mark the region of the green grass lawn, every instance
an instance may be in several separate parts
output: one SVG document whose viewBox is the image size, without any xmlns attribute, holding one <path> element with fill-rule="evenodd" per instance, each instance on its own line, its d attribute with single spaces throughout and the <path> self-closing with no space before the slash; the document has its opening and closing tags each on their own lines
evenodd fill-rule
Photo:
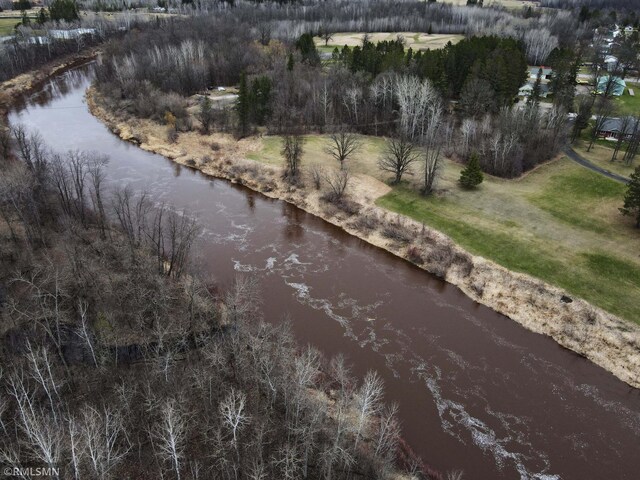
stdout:
<svg viewBox="0 0 640 480">
<path fill-rule="evenodd" d="M 507 268 L 529 274 L 560 287 L 630 321 L 640 323 L 640 233 L 632 228 L 631 220 L 620 215 L 618 211 L 625 189 L 624 185 L 605 178 L 567 160 L 562 159 L 539 169 L 522 179 L 507 181 L 489 177 L 477 191 L 465 192 L 452 185 L 450 171 L 447 191 L 432 198 L 422 198 L 414 188 L 398 187 L 377 201 L 379 205 L 430 225 L 452 237 L 459 244 L 474 253 L 493 260 Z"/>
<path fill-rule="evenodd" d="M 14 34 L 14 28 L 16 24 L 20 22 L 20 18 L 0 18 L 0 36 L 6 36 Z"/>
<path fill-rule="evenodd" d="M 616 111 L 621 115 L 640 115 L 640 84 L 628 82 L 627 87 L 624 92 L 620 97 L 615 98 Z M 629 95 L 628 87 L 629 88 L 633 89 L 635 95 L 633 96 Z"/>
</svg>

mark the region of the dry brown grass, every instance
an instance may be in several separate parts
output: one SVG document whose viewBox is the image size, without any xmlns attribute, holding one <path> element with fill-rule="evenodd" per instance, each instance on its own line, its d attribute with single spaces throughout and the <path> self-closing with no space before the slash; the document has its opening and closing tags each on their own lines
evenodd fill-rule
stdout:
<svg viewBox="0 0 640 480">
<path fill-rule="evenodd" d="M 370 40 L 375 43 L 383 41 L 395 40 L 399 35 L 405 40 L 405 48 L 411 48 L 415 51 L 416 50 L 437 49 L 442 48 L 449 42 L 455 44 L 465 37 L 461 35 L 443 34 L 431 34 L 415 32 L 375 32 L 367 34 Z M 328 43 L 328 47 L 342 47 L 345 45 L 352 47 L 361 45 L 365 34 L 364 33 L 347 32 L 343 33 L 336 33 Z M 324 40 L 318 37 L 315 37 L 316 44 L 321 47 L 325 46 Z"/>
</svg>

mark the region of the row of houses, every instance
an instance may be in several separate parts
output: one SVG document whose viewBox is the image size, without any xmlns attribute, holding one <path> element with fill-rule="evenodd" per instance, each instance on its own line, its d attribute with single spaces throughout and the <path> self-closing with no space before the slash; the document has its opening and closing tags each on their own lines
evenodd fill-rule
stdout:
<svg viewBox="0 0 640 480">
<path fill-rule="evenodd" d="M 598 78 L 598 82 L 594 93 L 601 94 L 605 94 L 616 97 L 623 95 L 627 87 L 625 80 L 617 76 L 604 75 Z M 553 93 L 550 89 L 549 80 L 553 71 L 549 68 L 543 68 L 543 75 L 541 76 L 540 91 L 540 97 L 545 98 L 550 94 Z M 519 90 L 519 96 L 524 97 L 528 97 L 533 94 L 534 86 L 537 79 L 537 74 L 531 75 L 525 84 Z M 530 71 L 537 69 L 541 69 L 537 67 L 533 67 Z"/>
</svg>

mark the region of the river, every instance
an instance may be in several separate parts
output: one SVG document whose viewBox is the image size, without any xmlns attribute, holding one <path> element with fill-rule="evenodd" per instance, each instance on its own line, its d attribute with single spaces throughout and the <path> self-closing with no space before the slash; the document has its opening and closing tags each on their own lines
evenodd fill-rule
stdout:
<svg viewBox="0 0 640 480">
<path fill-rule="evenodd" d="M 289 318 L 299 342 L 313 344 L 328 356 L 343 352 L 358 376 L 373 368 L 385 379 L 387 401 L 399 402 L 404 437 L 415 452 L 440 471 L 465 470 L 464 479 L 638 479 L 640 474 L 640 393 L 580 356 L 469 299 L 455 287 L 284 202 L 270 199 L 225 181 L 210 178 L 120 140 L 90 114 L 82 96 L 92 79 L 92 66 L 85 66 L 59 75 L 10 113 L 10 122 L 38 131 L 50 147 L 61 152 L 73 149 L 97 151 L 109 156 L 108 185 L 127 185 L 196 215 L 204 231 L 197 243 L 196 267 L 223 286 L 230 285 L 237 274 L 251 274 L 259 277 L 266 320 L 273 321 Z"/>
</svg>

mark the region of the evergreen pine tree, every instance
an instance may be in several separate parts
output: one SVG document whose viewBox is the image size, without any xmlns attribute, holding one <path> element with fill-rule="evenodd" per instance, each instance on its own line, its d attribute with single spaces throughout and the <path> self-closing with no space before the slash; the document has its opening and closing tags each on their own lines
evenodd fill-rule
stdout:
<svg viewBox="0 0 640 480">
<path fill-rule="evenodd" d="M 41 8 L 38 13 L 37 20 L 36 20 L 39 25 L 44 25 L 48 20 L 48 16 L 46 10 L 43 8 Z"/>
<path fill-rule="evenodd" d="M 79 19 L 79 7 L 75 0 L 54 0 L 49 7 L 49 14 L 52 21 L 73 21 Z"/>
<path fill-rule="evenodd" d="M 23 10 L 22 13 L 21 22 L 20 22 L 23 26 L 27 27 L 31 25 L 31 21 L 29 17 L 27 15 L 26 11 Z"/>
<path fill-rule="evenodd" d="M 482 183 L 483 179 L 483 174 L 481 170 L 478 155 L 475 153 L 473 153 L 470 158 L 468 165 L 462 171 L 460 175 L 459 182 L 462 187 L 466 189 L 472 189 L 476 187 Z"/>
<path fill-rule="evenodd" d="M 640 167 L 639 165 L 631 176 L 631 180 L 628 186 L 624 201 L 624 205 L 620 210 L 622 214 L 631 216 L 635 215 L 636 219 L 636 228 L 640 228 Z"/>
<path fill-rule="evenodd" d="M 532 92 L 527 102 L 527 103 L 532 104 L 538 104 L 540 100 L 541 96 L 541 80 L 543 72 L 542 68 L 539 68 L 537 75 L 536 80 L 533 86 Z"/>
</svg>

